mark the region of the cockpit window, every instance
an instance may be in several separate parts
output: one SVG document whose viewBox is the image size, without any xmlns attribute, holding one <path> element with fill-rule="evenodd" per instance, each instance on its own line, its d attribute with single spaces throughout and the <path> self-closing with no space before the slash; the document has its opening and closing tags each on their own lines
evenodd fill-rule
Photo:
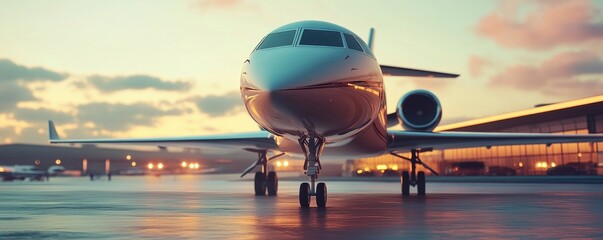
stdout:
<svg viewBox="0 0 603 240">
<path fill-rule="evenodd" d="M 288 30 L 290 31 L 286 31 L 269 34 L 259 45 L 256 49 L 258 49 L 257 50 L 270 48 L 284 46 L 289 46 L 293 44 L 294 39 L 296 31 L 297 30 Z"/>
<path fill-rule="evenodd" d="M 345 34 L 344 35 L 348 48 L 362 52 L 363 52 L 361 45 L 358 42 L 352 35 L 343 33 Z"/>
<path fill-rule="evenodd" d="M 305 29 L 302 36 L 299 44 L 302 45 L 328 46 L 337 47 L 343 47 L 343 44 L 340 32 L 334 31 L 319 30 L 315 30 Z"/>
</svg>

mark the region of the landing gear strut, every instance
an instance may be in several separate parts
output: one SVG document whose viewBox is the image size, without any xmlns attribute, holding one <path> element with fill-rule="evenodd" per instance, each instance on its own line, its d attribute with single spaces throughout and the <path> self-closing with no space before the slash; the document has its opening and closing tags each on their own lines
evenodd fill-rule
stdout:
<svg viewBox="0 0 603 240">
<path fill-rule="evenodd" d="M 299 139 L 299 143 L 305 155 L 305 161 L 303 169 L 310 180 L 310 183 L 305 182 L 300 185 L 299 194 L 300 207 L 309 207 L 311 202 L 311 197 L 316 196 L 316 205 L 321 208 L 326 207 L 327 201 L 327 189 L 326 184 L 321 182 L 316 185 L 316 180 L 318 179 L 318 175 L 321 169 L 320 157 L 325 145 L 325 139 L 319 136 L 305 136 Z"/>
<path fill-rule="evenodd" d="M 425 172 L 422 171 L 416 172 L 416 164 L 424 165 L 423 167 L 431 171 L 435 175 L 439 175 L 436 171 L 423 162 L 421 160 L 419 156 L 420 152 L 428 152 L 433 150 L 431 149 L 412 149 L 410 158 L 405 157 L 393 152 L 389 153 L 395 156 L 406 160 L 411 163 L 411 172 L 403 171 L 401 177 L 401 188 L 403 196 L 410 196 L 410 186 L 417 187 L 417 192 L 419 196 L 424 196 L 426 192 L 426 185 Z"/>
<path fill-rule="evenodd" d="M 284 153 L 279 154 L 269 158 L 267 158 L 267 151 L 261 150 L 256 151 L 258 154 L 258 160 L 250 166 L 242 173 L 241 178 L 247 174 L 257 167 L 258 165 L 261 166 L 261 171 L 255 172 L 254 183 L 254 190 L 256 196 L 265 196 L 267 191 L 269 196 L 276 196 L 278 189 L 278 177 L 276 171 L 268 171 L 268 162 L 276 158 L 284 155 Z"/>
</svg>

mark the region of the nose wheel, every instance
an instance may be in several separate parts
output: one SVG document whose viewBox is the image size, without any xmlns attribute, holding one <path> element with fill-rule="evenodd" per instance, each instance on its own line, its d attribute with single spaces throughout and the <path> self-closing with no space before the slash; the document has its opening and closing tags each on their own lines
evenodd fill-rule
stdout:
<svg viewBox="0 0 603 240">
<path fill-rule="evenodd" d="M 327 201 L 327 188 L 325 183 L 321 182 L 317 184 L 316 183 L 321 166 L 319 158 L 324 148 L 324 139 L 318 136 L 312 136 L 308 137 L 304 137 L 300 138 L 299 142 L 306 157 L 304 168 L 305 174 L 310 178 L 310 183 L 305 182 L 300 184 L 299 195 L 299 203 L 302 208 L 306 208 L 310 206 L 312 196 L 315 196 L 317 207 L 322 208 L 326 207 Z"/>
</svg>

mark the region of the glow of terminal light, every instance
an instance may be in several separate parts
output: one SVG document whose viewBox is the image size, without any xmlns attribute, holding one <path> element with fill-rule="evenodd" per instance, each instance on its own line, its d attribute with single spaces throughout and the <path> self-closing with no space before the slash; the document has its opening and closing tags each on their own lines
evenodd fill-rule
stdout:
<svg viewBox="0 0 603 240">
<path fill-rule="evenodd" d="M 127 155 L 126 158 L 126 160 L 131 160 L 132 159 L 131 155 Z"/>
<path fill-rule="evenodd" d="M 366 168 L 365 166 L 364 171 L 369 172 L 370 170 L 367 166 Z"/>
<path fill-rule="evenodd" d="M 133 167 L 135 167 L 137 165 L 136 162 L 132 162 L 131 165 Z"/>
<path fill-rule="evenodd" d="M 195 169 L 199 169 L 200 165 L 197 163 L 193 164 L 195 165 Z"/>
<path fill-rule="evenodd" d="M 556 165 L 553 161 L 553 163 L 551 163 L 551 167 L 556 167 Z"/>
<path fill-rule="evenodd" d="M 357 174 L 362 174 L 364 171 L 362 169 L 358 169 L 357 172 Z"/>
<path fill-rule="evenodd" d="M 378 170 L 384 171 L 385 170 L 388 168 L 387 165 L 381 164 L 382 165 L 377 165 L 376 168 Z"/>
<path fill-rule="evenodd" d="M 282 165 L 280 161 L 277 161 L 276 164 L 279 168 L 281 165 Z"/>
<path fill-rule="evenodd" d="M 188 164 L 187 163 L 186 161 L 183 161 L 181 164 L 182 167 L 185 168 L 186 168 Z"/>
<path fill-rule="evenodd" d="M 4 172 L 5 171 L 4 168 L 0 167 L 0 172 Z"/>
<path fill-rule="evenodd" d="M 149 163 L 147 166 L 148 169 L 153 169 L 154 167 L 153 163 Z"/>
<path fill-rule="evenodd" d="M 396 164 L 394 165 L 392 165 L 391 168 L 392 170 L 397 171 L 398 169 L 398 165 Z"/>
<path fill-rule="evenodd" d="M 523 163 L 521 162 L 519 162 L 519 167 L 523 167 Z"/>
<path fill-rule="evenodd" d="M 289 164 L 288 161 L 284 161 L 283 164 L 286 168 Z"/>
<path fill-rule="evenodd" d="M 56 165 L 60 165 L 61 164 L 61 160 L 60 159 L 56 159 L 55 161 Z"/>
<path fill-rule="evenodd" d="M 164 168 L 164 165 L 162 163 L 158 163 L 160 164 L 157 164 L 157 168 L 160 170 Z"/>
</svg>

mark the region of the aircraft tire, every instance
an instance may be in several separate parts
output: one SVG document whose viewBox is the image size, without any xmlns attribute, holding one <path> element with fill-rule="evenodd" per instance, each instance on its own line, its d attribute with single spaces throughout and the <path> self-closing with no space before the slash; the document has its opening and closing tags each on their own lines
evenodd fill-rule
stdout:
<svg viewBox="0 0 603 240">
<path fill-rule="evenodd" d="M 278 177 L 276 172 L 272 171 L 268 173 L 268 175 L 266 184 L 268 195 L 271 196 L 275 196 L 277 195 L 278 187 Z"/>
<path fill-rule="evenodd" d="M 300 206 L 303 208 L 308 208 L 310 204 L 311 200 L 310 190 L 310 186 L 309 183 L 303 182 L 305 183 L 301 183 L 299 191 L 299 198 Z"/>
<path fill-rule="evenodd" d="M 408 171 L 403 171 L 401 177 L 401 184 L 402 196 L 409 196 L 410 194 L 410 175 Z"/>
<path fill-rule="evenodd" d="M 327 201 L 327 189 L 326 184 L 321 182 L 317 184 L 316 193 L 316 201 L 317 207 L 322 208 L 326 207 Z"/>
<path fill-rule="evenodd" d="M 420 196 L 424 196 L 426 193 L 426 183 L 425 172 L 421 171 L 419 171 L 417 177 L 417 187 L 418 195 Z"/>
<path fill-rule="evenodd" d="M 255 194 L 257 196 L 262 196 L 266 195 L 266 179 L 265 175 L 261 172 L 256 172 L 254 180 L 254 184 Z"/>
</svg>

